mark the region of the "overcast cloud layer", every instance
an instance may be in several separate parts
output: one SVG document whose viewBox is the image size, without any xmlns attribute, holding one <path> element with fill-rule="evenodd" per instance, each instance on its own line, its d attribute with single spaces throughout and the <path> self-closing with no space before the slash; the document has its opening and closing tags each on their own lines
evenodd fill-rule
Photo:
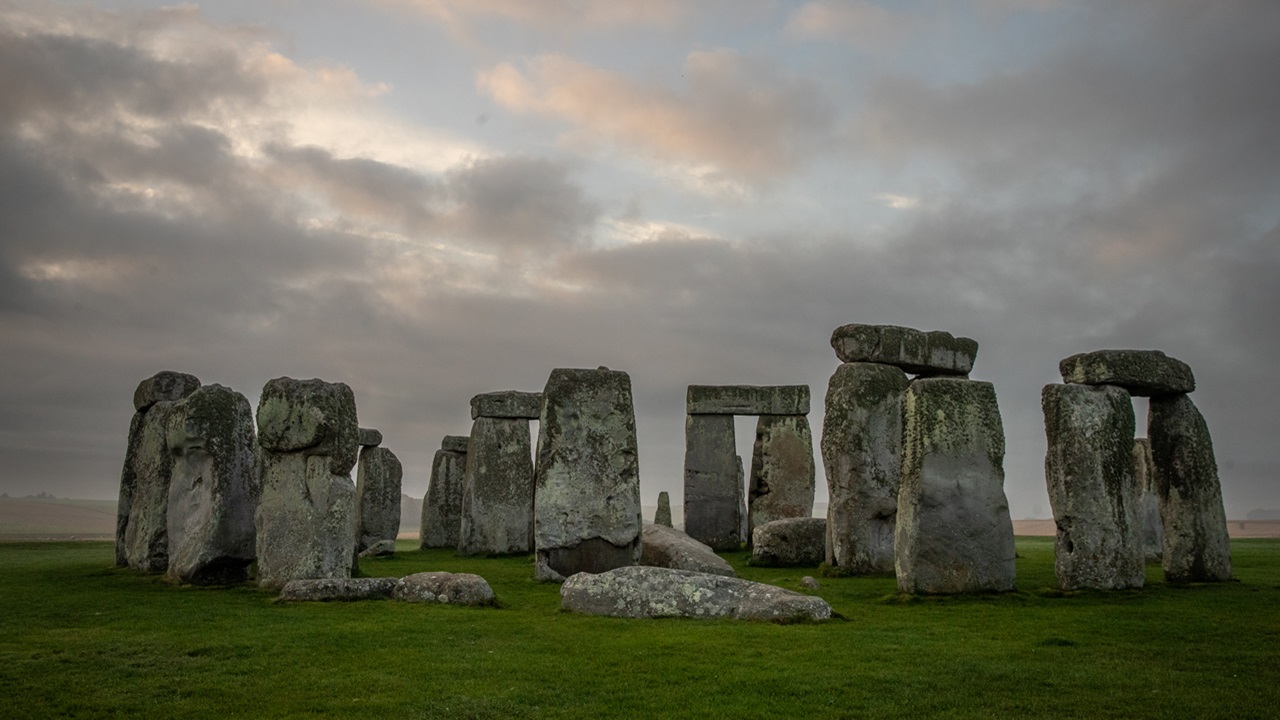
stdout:
<svg viewBox="0 0 1280 720">
<path fill-rule="evenodd" d="M 816 438 L 827 380 L 837 364 L 828 336 L 841 323 L 889 323 L 950 331 L 980 341 L 974 378 L 995 382 L 1008 438 L 1006 487 L 1016 516 L 1047 516 L 1039 393 L 1067 354 L 1107 347 L 1159 348 L 1191 364 L 1199 384 L 1194 396 L 1213 432 L 1229 516 L 1280 505 L 1280 457 L 1271 436 L 1280 424 L 1280 392 L 1271 363 L 1280 353 L 1280 90 L 1280 6 L 1273 2 L 975 0 L 971 3 L 446 2 L 402 0 L 290 3 L 0 2 L 0 414 L 1 492 L 107 498 L 115 495 L 136 382 L 162 369 L 183 370 L 256 398 L 266 380 L 283 375 L 347 382 L 355 391 L 362 425 L 378 428 L 405 465 L 405 492 L 421 497 L 442 435 L 468 433 L 470 396 L 498 389 L 540 390 L 551 368 L 608 366 L 630 372 L 636 399 L 643 500 L 681 495 L 685 388 L 690 384 L 810 384 Z"/>
</svg>

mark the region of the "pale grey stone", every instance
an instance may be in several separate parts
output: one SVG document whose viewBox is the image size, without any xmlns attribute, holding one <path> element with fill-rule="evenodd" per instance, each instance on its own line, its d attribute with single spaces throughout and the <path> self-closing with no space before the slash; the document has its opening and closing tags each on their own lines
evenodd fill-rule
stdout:
<svg viewBox="0 0 1280 720">
<path fill-rule="evenodd" d="M 749 539 L 755 527 L 779 519 L 812 517 L 815 492 L 815 473 L 812 435 L 806 416 L 769 415 L 758 418 L 752 458 L 747 510 L 747 530 Z"/>
<path fill-rule="evenodd" d="M 1013 590 L 1015 577 L 1015 555 L 1013 531 L 1003 484 L 1004 435 L 994 388 L 990 383 L 954 378 L 926 378 L 912 381 L 904 398 L 904 452 L 895 535 L 895 567 L 899 590 L 908 593 L 953 593 Z"/>
<path fill-rule="evenodd" d="M 555 369 L 545 386 L 539 435 L 535 511 L 535 545 L 538 556 L 551 569 L 565 577 L 579 571 L 598 572 L 640 561 L 642 526 L 635 419 L 630 378 L 625 372 L 607 370 Z"/>
<path fill-rule="evenodd" d="M 728 562 L 714 553 L 710 547 L 693 539 L 683 532 L 664 525 L 652 524 L 644 524 L 641 565 L 694 571 L 733 577 L 736 573 Z"/>
<path fill-rule="evenodd" d="M 1135 482 L 1138 494 L 1138 512 L 1145 559 L 1147 563 L 1160 563 L 1163 553 L 1163 525 L 1161 520 L 1159 495 L 1155 482 L 1151 446 L 1148 438 L 1136 438 L 1133 445 L 1133 462 Z"/>
<path fill-rule="evenodd" d="M 1152 397 L 1149 406 L 1148 435 L 1151 445 L 1155 481 L 1159 495 L 1164 534 L 1162 565 L 1166 581 L 1172 583 L 1229 581 L 1231 577 L 1231 555 L 1223 502 L 1212 441 L 1205 420 L 1188 396 Z"/>
<path fill-rule="evenodd" d="M 356 552 L 362 556 L 393 554 L 401 520 L 401 495 L 403 471 L 402 463 L 392 451 L 384 447 L 364 446 L 359 455 L 357 475 L 357 537 Z"/>
<path fill-rule="evenodd" d="M 1135 419 L 1129 394 L 1120 387 L 1052 384 L 1043 387 L 1042 402 L 1047 440 L 1045 476 L 1056 525 L 1055 568 L 1059 586 L 1065 590 L 1088 589 L 1104 590 L 1138 588 L 1144 585 L 1145 569 L 1133 460 Z"/>
<path fill-rule="evenodd" d="M 302 579 L 290 581 L 284 584 L 277 599 L 281 601 L 294 602 L 317 601 L 351 601 L 390 598 L 400 579 L 391 577 L 387 578 Z"/>
<path fill-rule="evenodd" d="M 167 421 L 167 446 L 174 462 L 167 500 L 168 577 L 176 582 L 200 584 L 226 584 L 244 581 L 255 556 L 254 515 L 259 494 L 253 412 L 246 396 L 217 384 L 203 387 L 174 404 Z"/>
<path fill-rule="evenodd" d="M 135 390 L 133 403 L 136 411 L 142 412 L 156 403 L 162 401 L 174 402 L 183 399 L 197 390 L 201 387 L 201 383 L 197 377 L 190 374 L 171 371 L 162 371 L 142 381 Z"/>
<path fill-rule="evenodd" d="M 673 527 L 672 513 L 671 511 L 669 493 L 665 491 L 660 491 L 658 498 L 658 504 L 655 513 L 654 524 L 669 527 Z"/>
<path fill-rule="evenodd" d="M 428 489 L 422 507 L 420 534 L 420 545 L 421 549 L 436 548 L 457 548 L 459 543 L 466 467 L 466 437 L 462 436 L 463 443 L 457 443 L 458 436 L 446 436 L 441 449 L 435 453 Z M 462 451 L 456 450 L 461 445 Z"/>
<path fill-rule="evenodd" d="M 818 590 L 821 586 L 818 580 L 811 576 L 803 576 L 799 584 L 803 588 L 809 590 Z"/>
<path fill-rule="evenodd" d="M 845 363 L 839 367 L 830 379 L 826 396 L 821 448 L 829 495 L 826 562 L 848 574 L 892 573 L 894 567 L 894 540 L 902 450 L 902 399 L 909 382 L 905 372 L 894 366 L 870 363 Z"/>
<path fill-rule="evenodd" d="M 465 453 L 468 451 L 470 436 L 462 436 L 446 435 L 442 442 L 441 449 L 448 452 Z"/>
<path fill-rule="evenodd" d="M 167 508 L 173 465 L 167 442 L 168 417 L 172 414 L 175 403 L 170 401 L 158 401 L 149 406 L 144 413 L 137 413 L 131 430 L 124 470 L 122 474 L 120 511 L 125 511 L 125 487 L 129 488 L 126 515 L 122 523 L 118 518 L 117 561 L 131 568 L 151 572 L 164 572 L 168 566 L 168 519 Z"/>
<path fill-rule="evenodd" d="M 831 617 L 831 607 L 823 599 L 769 585 L 717 575 L 665 568 L 633 566 L 619 568 L 598 574 L 578 573 L 567 579 L 561 589 L 562 609 L 590 615 L 632 618 L 679 617 L 705 619 L 725 618 L 778 621 L 801 620 L 825 620 Z"/>
<path fill-rule="evenodd" d="M 827 521 L 823 518 L 805 517 L 770 521 L 754 528 L 752 540 L 752 565 L 777 567 L 790 566 L 815 566 L 823 562 L 826 554 Z"/>
<path fill-rule="evenodd" d="M 733 415 L 686 415 L 684 474 L 684 531 L 695 539 L 719 551 L 736 550 L 740 547 L 746 520 L 741 464 L 736 452 Z"/>
<path fill-rule="evenodd" d="M 942 331 L 925 332 L 900 326 L 884 325 L 849 324 L 838 328 L 832 333 L 831 344 L 842 363 L 879 363 L 898 367 L 910 374 L 922 376 L 966 376 L 971 372 L 979 344 L 970 338 L 956 337 Z"/>
<path fill-rule="evenodd" d="M 1100 350 L 1073 355 L 1060 361 L 1059 369 L 1065 383 L 1093 385 L 1112 385 L 1122 387 L 1134 396 L 1155 396 L 1190 393 L 1195 390 L 1195 380 L 1190 367 L 1182 361 L 1172 358 L 1157 350 Z"/>
<path fill-rule="evenodd" d="M 422 572 L 402 577 L 392 590 L 392 597 L 402 601 L 426 603 L 443 603 L 467 606 L 490 606 L 496 604 L 496 596 L 488 583 L 481 577 L 472 573 Z"/>
<path fill-rule="evenodd" d="M 524 419 L 478 417 L 473 422 L 464 478 L 457 551 L 464 555 L 498 555 L 530 552 L 532 547 L 534 492 L 534 476 L 529 421 Z"/>
<path fill-rule="evenodd" d="M 383 436 L 381 432 L 375 429 L 367 428 L 358 428 L 357 437 L 357 442 L 360 447 L 375 447 L 380 446 L 383 441 Z"/>
<path fill-rule="evenodd" d="M 354 394 L 345 383 L 328 383 L 319 379 L 301 380 L 283 377 L 269 381 L 263 388 L 257 412 L 258 438 L 260 447 L 267 452 L 301 452 L 308 456 L 329 456 L 330 472 L 335 475 L 348 475 L 356 464 L 359 447 Z"/>
<path fill-rule="evenodd" d="M 394 554 L 396 548 L 395 540 L 382 539 L 374 542 L 364 549 L 358 552 L 358 558 L 369 558 L 392 555 Z"/>
<path fill-rule="evenodd" d="M 473 396 L 471 400 L 471 416 L 473 420 L 482 417 L 535 420 L 540 418 L 542 398 L 541 392 L 497 391 Z"/>
<path fill-rule="evenodd" d="M 687 413 L 693 415 L 709 414 L 714 415 L 807 415 L 810 408 L 810 388 L 806 385 L 764 386 L 730 385 L 689 385 L 687 392 Z"/>
</svg>

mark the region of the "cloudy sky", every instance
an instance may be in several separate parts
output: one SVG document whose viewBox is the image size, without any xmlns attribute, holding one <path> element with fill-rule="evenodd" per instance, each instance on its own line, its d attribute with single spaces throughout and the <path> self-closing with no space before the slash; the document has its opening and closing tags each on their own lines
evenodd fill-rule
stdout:
<svg viewBox="0 0 1280 720">
<path fill-rule="evenodd" d="M 242 391 L 254 405 L 266 380 L 283 375 L 347 382 L 355 391 L 362 425 L 379 428 L 405 464 L 405 492 L 420 497 L 442 435 L 468 433 L 470 396 L 498 389 L 540 390 L 551 368 L 605 366 L 629 371 L 635 393 L 644 502 L 664 489 L 681 498 L 685 387 L 689 384 L 810 384 L 816 440 L 826 383 L 837 364 L 828 336 L 841 323 L 883 323 L 952 331 L 981 343 L 973 378 L 994 381 L 1005 421 L 1007 489 L 1015 516 L 1048 515 L 1040 392 L 1067 354 L 1107 347 L 1159 348 L 1191 364 L 1200 386 L 1193 396 L 1212 428 L 1229 516 L 1280 505 L 1280 381 L 1280 162 L 1280 5 L 1270 0 L 962 0 L 923 2 L 717 0 L 228 0 L 188 3 L 0 1 L 0 492 L 114 498 L 136 382 L 162 369 L 178 369 Z M 749 454 L 752 421 L 739 420 L 739 446 Z"/>
</svg>

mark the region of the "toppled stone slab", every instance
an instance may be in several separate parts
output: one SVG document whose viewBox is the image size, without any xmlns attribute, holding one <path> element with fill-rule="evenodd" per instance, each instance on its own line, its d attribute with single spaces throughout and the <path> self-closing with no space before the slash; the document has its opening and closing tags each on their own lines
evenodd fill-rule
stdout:
<svg viewBox="0 0 1280 720">
<path fill-rule="evenodd" d="M 585 614 L 632 618 L 683 617 L 690 618 L 786 621 L 791 620 L 828 620 L 832 614 L 830 606 L 821 598 L 802 594 L 769 585 L 716 575 L 664 568 L 632 566 L 597 574 L 579 573 L 567 579 L 561 589 L 562 609 Z"/>
<path fill-rule="evenodd" d="M 469 438 L 465 436 L 445 436 L 441 449 L 435 453 L 428 489 L 423 501 L 420 529 L 420 545 L 421 549 L 436 548 L 457 548 L 459 543 L 466 465 L 466 450 Z"/>
<path fill-rule="evenodd" d="M 644 524 L 641 565 L 693 571 L 735 577 L 736 573 L 730 564 L 718 555 L 708 546 L 693 539 L 683 532 L 663 525 L 653 524 Z"/>
<path fill-rule="evenodd" d="M 810 388 L 806 385 L 758 386 L 738 385 L 689 385 L 687 392 L 687 414 L 695 415 L 807 415 L 810 409 Z"/>
<path fill-rule="evenodd" d="M 755 527 L 776 520 L 788 518 L 806 518 L 812 515 L 815 492 L 815 473 L 812 435 L 806 416 L 767 415 L 758 418 L 752 458 L 747 504 L 747 531 L 749 539 Z"/>
<path fill-rule="evenodd" d="M 1155 481 L 1151 446 L 1148 438 L 1135 438 L 1133 446 L 1133 470 L 1138 496 L 1137 510 L 1141 532 L 1141 541 L 1146 563 L 1160 562 L 1163 552 L 1163 526 L 1160 514 L 1160 501 Z"/>
<path fill-rule="evenodd" d="M 849 324 L 838 328 L 832 333 L 831 344 L 840 360 L 845 363 L 877 363 L 895 366 L 910 374 L 921 376 L 967 376 L 972 370 L 979 344 L 973 339 L 955 336 L 943 331 L 923 332 L 915 329 L 890 325 Z"/>
<path fill-rule="evenodd" d="M 375 429 L 360 427 L 357 433 L 357 443 L 362 447 L 375 447 L 380 446 L 383 441 L 383 436 L 381 432 Z"/>
<path fill-rule="evenodd" d="M 536 392 L 498 391 L 475 395 L 471 400 L 471 415 L 473 420 L 482 417 L 537 420 L 541 415 L 542 394 Z"/>
<path fill-rule="evenodd" d="M 1190 366 L 1157 350 L 1099 350 L 1073 355 L 1062 360 L 1059 365 L 1060 372 L 1065 383 L 1092 385 L 1112 385 L 1122 387 L 1134 396 L 1157 396 L 1189 393 L 1195 390 L 1195 381 Z"/>
<path fill-rule="evenodd" d="M 442 442 L 441 449 L 448 452 L 467 453 L 470 439 L 469 436 L 464 436 L 446 435 Z"/>
<path fill-rule="evenodd" d="M 473 421 L 464 477 L 457 552 L 464 555 L 502 555 L 529 552 L 532 548 L 534 497 L 534 472 L 529 421 L 524 419 L 479 417 Z"/>
<path fill-rule="evenodd" d="M 666 491 L 659 492 L 657 508 L 655 512 L 654 524 L 672 528 L 673 524 L 669 493 Z"/>
<path fill-rule="evenodd" d="M 393 554 L 401 520 L 401 496 L 403 469 L 402 464 L 396 455 L 386 447 L 364 446 L 359 455 L 357 478 L 357 516 L 356 551 L 363 557 Z"/>
<path fill-rule="evenodd" d="M 752 554 L 752 565 L 773 567 L 796 566 L 815 566 L 823 562 L 826 554 L 827 519 L 810 517 L 775 520 L 756 527 L 753 531 Z"/>
<path fill-rule="evenodd" d="M 443 603 L 468 606 L 490 606 L 496 604 L 496 596 L 488 583 L 482 577 L 469 573 L 423 572 L 406 576 L 400 579 L 390 594 L 394 599 L 411 602 L 428 603 Z"/>
<path fill-rule="evenodd" d="M 162 371 L 142 381 L 135 390 L 133 401 L 136 412 L 141 412 L 161 401 L 175 401 L 183 399 L 197 390 L 201 387 L 201 383 L 197 377 L 190 374 L 173 371 Z"/>
<path fill-rule="evenodd" d="M 290 581 L 284 584 L 277 599 L 281 601 L 299 602 L 320 601 L 354 601 L 386 598 L 390 598 L 399 581 L 397 577 L 383 578 L 304 579 Z"/>
<path fill-rule="evenodd" d="M 746 520 L 741 462 L 736 453 L 734 418 L 730 415 L 686 415 L 684 473 L 684 528 L 688 535 L 718 551 L 736 550 L 740 547 Z"/>
</svg>

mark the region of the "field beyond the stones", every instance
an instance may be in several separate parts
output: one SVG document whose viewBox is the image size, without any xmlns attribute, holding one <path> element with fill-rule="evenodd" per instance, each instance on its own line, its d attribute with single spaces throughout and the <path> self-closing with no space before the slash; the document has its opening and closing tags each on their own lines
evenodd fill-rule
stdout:
<svg viewBox="0 0 1280 720">
<path fill-rule="evenodd" d="M 363 563 L 367 575 L 403 575 L 424 570 L 475 571 L 491 583 L 503 607 L 484 609 L 393 602 L 281 604 L 256 587 L 198 588 L 169 586 L 162 578 L 112 567 L 113 546 L 104 542 L 0 544 L 0 690 L 5 718 L 96 717 L 410 718 L 801 717 L 998 717 L 1091 718 L 1274 717 L 1280 705 L 1280 539 L 1233 540 L 1234 583 L 1167 587 L 1157 566 L 1149 566 L 1146 589 L 1128 592 L 1064 594 L 1054 589 L 1052 538 L 1018 537 L 1018 589 L 1015 594 L 959 598 L 897 597 L 893 577 L 821 578 L 821 594 L 843 618 L 828 623 L 785 625 L 728 621 L 626 620 L 580 616 L 559 611 L 559 586 L 533 583 L 529 558 L 463 559 L 448 551 L 421 552 L 404 540 L 396 558 Z M 747 567 L 745 552 L 726 555 L 743 577 L 791 588 L 816 568 L 774 569 Z"/>
</svg>

